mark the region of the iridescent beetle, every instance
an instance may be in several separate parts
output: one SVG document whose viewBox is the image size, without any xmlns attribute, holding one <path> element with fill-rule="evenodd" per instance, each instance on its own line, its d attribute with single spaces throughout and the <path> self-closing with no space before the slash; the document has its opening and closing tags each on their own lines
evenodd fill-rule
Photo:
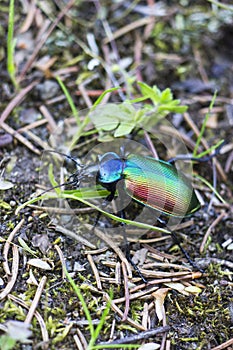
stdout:
<svg viewBox="0 0 233 350">
<path fill-rule="evenodd" d="M 182 217 L 190 215 L 199 209 L 200 205 L 191 183 L 182 172 L 178 171 L 172 164 L 161 160 L 157 160 L 151 157 L 131 154 L 126 157 L 121 157 L 115 153 L 111 152 L 107 152 L 103 156 L 99 157 L 99 163 L 84 167 L 79 171 L 72 175 L 74 179 L 68 183 L 79 185 L 80 179 L 96 176 L 97 183 L 107 189 L 110 193 L 106 200 L 109 202 L 113 200 L 116 192 L 116 185 L 120 180 L 124 180 L 124 191 L 132 198 L 143 205 L 150 207 L 166 215 L 178 217 Z M 73 157 L 68 157 L 70 158 L 74 161 Z"/>
<path fill-rule="evenodd" d="M 190 157 L 177 157 L 167 162 L 150 157 L 131 154 L 125 157 L 112 152 L 108 152 L 99 157 L 97 164 L 82 166 L 73 157 L 57 151 L 51 150 L 47 151 L 57 153 L 73 161 L 80 169 L 71 175 L 66 183 L 54 187 L 59 187 L 63 185 L 67 185 L 80 186 L 81 179 L 97 177 L 95 181 L 110 192 L 106 199 L 106 203 L 111 201 L 115 198 L 117 184 L 120 180 L 124 180 L 124 190 L 131 198 L 145 206 L 152 208 L 167 216 L 182 217 L 188 216 L 200 209 L 200 205 L 191 183 L 183 173 L 175 168 L 171 163 L 175 160 L 182 159 L 191 160 L 195 160 L 199 162 L 205 162 L 216 156 L 224 144 L 224 141 L 216 148 L 214 153 L 208 156 L 200 158 Z"/>
</svg>

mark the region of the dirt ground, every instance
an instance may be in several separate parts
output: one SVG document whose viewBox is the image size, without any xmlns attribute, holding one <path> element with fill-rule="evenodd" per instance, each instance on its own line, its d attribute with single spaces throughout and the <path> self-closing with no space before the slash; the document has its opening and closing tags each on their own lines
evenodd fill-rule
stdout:
<svg viewBox="0 0 233 350">
<path fill-rule="evenodd" d="M 233 349 L 233 299 L 232 289 L 233 255 L 233 64 L 233 9 L 231 0 L 220 4 L 215 1 L 138 1 L 97 1 L 27 0 L 15 1 L 14 26 L 14 74 L 10 79 L 7 63 L 10 54 L 7 40 L 9 13 L 9 1 L 1 0 L 0 5 L 0 175 L 0 349 L 82 349 L 107 348 L 107 341 L 113 348 L 130 348 L 175 350 L 208 349 Z M 126 232 L 130 246 L 130 253 L 146 280 L 146 284 L 125 258 L 124 244 L 121 237 L 122 225 L 102 215 L 94 233 L 92 229 L 96 219 L 96 211 L 76 201 L 68 202 L 73 209 L 72 215 L 61 210 L 53 215 L 49 207 L 58 207 L 58 202 L 33 203 L 17 211 L 18 207 L 49 187 L 48 174 L 49 160 L 42 157 L 43 150 L 53 148 L 68 153 L 68 144 L 76 132 L 80 134 L 74 155 L 85 165 L 87 154 L 93 162 L 91 150 L 102 140 L 103 153 L 108 151 L 107 139 L 112 131 L 99 131 L 91 120 L 81 129 L 82 123 L 93 104 L 104 91 L 113 87 L 121 87 L 104 97 L 104 103 L 111 102 L 116 103 L 142 96 L 137 81 L 163 89 L 170 88 L 175 98 L 188 107 L 186 113 L 170 113 L 161 128 L 156 124 L 147 129 L 149 136 L 139 128 L 123 138 L 149 147 L 152 142 L 162 160 L 170 158 L 165 147 L 152 136 L 165 130 L 164 125 L 174 126 L 166 130 L 169 141 L 173 136 L 176 129 L 189 152 L 193 151 L 215 93 L 216 97 L 200 140 L 198 154 L 224 139 L 224 144 L 213 160 L 193 164 L 193 185 L 199 194 L 202 208 L 183 220 L 176 231 L 180 243 L 197 266 L 193 268 L 169 233 L 147 231 L 143 234 L 136 234 L 140 229 L 126 224 Z M 92 340 L 90 322 L 80 300 L 65 275 L 64 265 L 80 289 L 90 314 L 93 327 L 100 325 L 101 316 L 110 302 L 110 309 L 96 338 Z M 137 202 L 126 211 L 126 218 L 135 220 L 143 209 Z M 72 107 L 60 84 L 61 79 L 79 113 Z M 57 166 L 56 181 L 63 183 L 67 173 L 60 175 L 60 165 Z M 5 334 L 16 336 L 17 342 L 7 346 Z M 13 324 L 11 332 L 9 321 L 22 321 Z M 32 325 L 28 338 L 27 324 Z M 178 154 L 174 146 L 172 157 Z M 75 166 L 67 164 L 68 171 Z"/>
</svg>

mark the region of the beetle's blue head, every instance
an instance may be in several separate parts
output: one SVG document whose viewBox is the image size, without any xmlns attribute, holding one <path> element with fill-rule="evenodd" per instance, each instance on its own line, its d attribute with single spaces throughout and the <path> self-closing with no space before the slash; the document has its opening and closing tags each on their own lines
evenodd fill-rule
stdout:
<svg viewBox="0 0 233 350">
<path fill-rule="evenodd" d="M 112 152 L 107 152 L 109 153 L 105 153 L 101 158 L 100 156 L 99 162 L 98 181 L 101 183 L 113 183 L 121 179 L 122 177 L 123 172 L 124 168 L 124 160 L 119 157 L 116 153 Z"/>
</svg>

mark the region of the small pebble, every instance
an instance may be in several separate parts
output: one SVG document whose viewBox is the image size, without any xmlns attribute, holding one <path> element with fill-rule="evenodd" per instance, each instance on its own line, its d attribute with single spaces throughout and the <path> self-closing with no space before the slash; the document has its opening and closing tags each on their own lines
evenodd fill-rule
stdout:
<svg viewBox="0 0 233 350">
<path fill-rule="evenodd" d="M 7 133 L 3 134 L 0 134 L 0 148 L 2 148 L 12 143 L 13 142 L 13 138 L 12 135 L 11 135 Z"/>
</svg>

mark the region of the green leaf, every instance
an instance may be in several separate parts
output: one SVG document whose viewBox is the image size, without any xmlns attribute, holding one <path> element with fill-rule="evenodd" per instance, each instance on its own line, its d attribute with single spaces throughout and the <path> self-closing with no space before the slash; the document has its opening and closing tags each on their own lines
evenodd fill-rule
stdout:
<svg viewBox="0 0 233 350">
<path fill-rule="evenodd" d="M 29 253 L 34 256 L 37 256 L 36 252 L 31 249 L 24 240 L 20 237 L 18 237 L 18 241 L 22 248 Z"/>
<path fill-rule="evenodd" d="M 167 102 L 172 101 L 173 97 L 173 94 L 172 94 L 170 89 L 168 88 L 166 88 L 161 94 L 160 102 L 162 103 L 166 103 Z"/>
<path fill-rule="evenodd" d="M 0 349 L 3 350 L 10 350 L 14 348 L 16 341 L 17 340 L 13 339 L 7 335 L 2 335 L 0 338 Z"/>
<path fill-rule="evenodd" d="M 138 82 L 138 84 L 140 87 L 142 95 L 146 97 L 151 99 L 154 103 L 159 102 L 160 96 L 160 90 L 155 86 L 152 88 L 148 85 L 142 82 Z"/>
<path fill-rule="evenodd" d="M 118 127 L 115 132 L 114 135 L 114 137 L 121 137 L 125 135 L 127 135 L 131 133 L 135 126 L 135 123 L 130 124 L 128 123 L 124 123 L 122 122 Z"/>
<path fill-rule="evenodd" d="M 116 104 L 111 103 L 101 106 L 99 106 L 90 112 L 89 116 L 96 128 L 100 134 L 102 140 L 104 139 L 100 132 L 105 131 L 111 131 L 115 130 L 114 137 L 124 136 L 128 134 L 132 131 L 135 126 L 135 116 L 137 112 L 132 104 L 126 103 Z"/>
</svg>

